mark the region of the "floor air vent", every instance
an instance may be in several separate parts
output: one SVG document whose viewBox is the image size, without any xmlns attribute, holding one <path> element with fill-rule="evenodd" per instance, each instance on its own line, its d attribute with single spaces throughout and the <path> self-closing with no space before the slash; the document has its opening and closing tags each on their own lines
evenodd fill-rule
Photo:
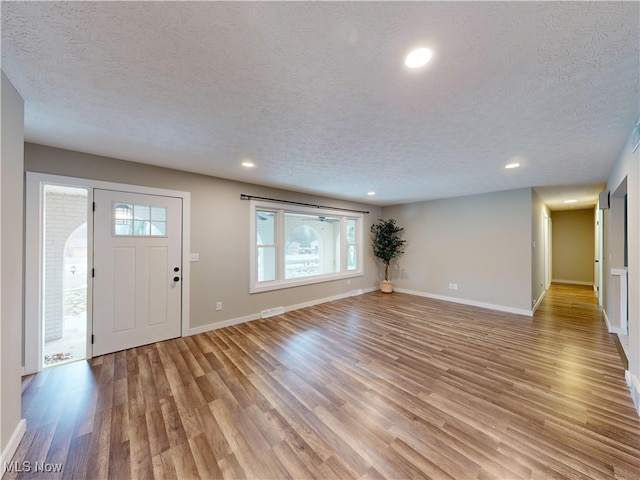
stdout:
<svg viewBox="0 0 640 480">
<path fill-rule="evenodd" d="M 278 307 L 271 309 L 261 311 L 261 318 L 266 318 L 278 315 L 285 314 L 284 309 L 281 305 L 281 307 Z"/>
</svg>

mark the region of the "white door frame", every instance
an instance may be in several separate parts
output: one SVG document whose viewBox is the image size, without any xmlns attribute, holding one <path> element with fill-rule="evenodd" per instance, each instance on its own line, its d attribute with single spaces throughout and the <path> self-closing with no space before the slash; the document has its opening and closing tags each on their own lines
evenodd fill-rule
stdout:
<svg viewBox="0 0 640 480">
<path fill-rule="evenodd" d="M 188 336 L 190 321 L 189 291 L 190 287 L 190 193 L 188 192 L 100 181 L 88 179 L 30 172 L 26 173 L 25 273 L 25 301 L 24 356 L 23 374 L 30 374 L 42 370 L 42 337 L 41 307 L 42 293 L 41 283 L 42 261 L 41 254 L 43 250 L 42 239 L 42 190 L 44 184 L 51 184 L 87 188 L 89 205 L 93 204 L 93 188 L 182 198 L 182 283 L 181 336 Z M 88 282 L 87 299 L 87 358 L 91 358 L 92 310 L 92 282 Z M 88 251 L 93 252 L 93 215 L 88 215 Z M 94 268 L 92 254 L 89 259 L 88 269 Z"/>
<path fill-rule="evenodd" d="M 598 300 L 601 307 L 603 306 L 603 294 L 604 290 L 603 285 L 603 270 L 604 262 L 603 255 L 604 247 L 603 249 L 604 239 L 604 227 L 603 223 L 604 219 L 604 212 L 601 208 L 597 208 L 596 213 L 596 254 L 597 264 L 596 273 L 598 292 Z"/>
<path fill-rule="evenodd" d="M 551 285 L 552 273 L 552 257 L 553 253 L 552 248 L 552 218 L 550 212 L 546 211 L 544 215 L 543 227 L 544 231 L 544 287 L 545 291 L 549 289 Z"/>
</svg>

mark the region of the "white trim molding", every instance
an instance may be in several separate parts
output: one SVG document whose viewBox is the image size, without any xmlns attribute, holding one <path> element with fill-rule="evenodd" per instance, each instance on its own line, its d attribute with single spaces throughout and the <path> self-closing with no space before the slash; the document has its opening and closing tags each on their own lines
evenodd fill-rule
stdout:
<svg viewBox="0 0 640 480">
<path fill-rule="evenodd" d="M 625 370 L 625 378 L 626 382 L 629 387 L 631 392 L 631 396 L 638 414 L 640 417 L 640 381 L 637 376 L 633 375 L 629 370 Z"/>
<path fill-rule="evenodd" d="M 611 268 L 611 276 L 617 276 L 620 278 L 619 283 L 619 325 L 620 325 L 618 333 L 626 335 L 628 332 L 628 270 L 625 268 Z"/>
<path fill-rule="evenodd" d="M 26 432 L 26 419 L 21 419 L 13 433 L 1 455 L 0 462 L 0 479 L 4 476 L 17 449 L 21 440 Z"/>
<path fill-rule="evenodd" d="M 589 281 L 579 281 L 560 279 L 552 279 L 552 283 L 575 285 L 591 286 L 595 289 L 595 286 L 593 282 Z"/>
<path fill-rule="evenodd" d="M 394 291 L 439 300 L 482 308 L 531 317 L 533 316 L 534 312 L 533 310 L 521 309 L 500 305 L 492 304 L 465 299 L 421 292 L 406 289 L 394 288 Z"/>
<path fill-rule="evenodd" d="M 534 304 L 532 308 L 532 315 L 535 314 L 536 310 L 538 309 L 544 298 L 547 292 L 547 290 L 544 290 L 537 300 L 537 301 L 534 302 Z"/>
<path fill-rule="evenodd" d="M 606 310 L 603 309 L 603 316 L 609 333 L 621 335 L 626 335 L 626 330 L 623 331 L 622 328 L 618 327 L 613 327 L 611 324 L 607 314 Z"/>
</svg>

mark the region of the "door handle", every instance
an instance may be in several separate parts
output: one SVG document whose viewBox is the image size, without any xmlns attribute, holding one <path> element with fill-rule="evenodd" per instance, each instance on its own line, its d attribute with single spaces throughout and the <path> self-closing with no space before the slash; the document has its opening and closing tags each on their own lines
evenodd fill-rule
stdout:
<svg viewBox="0 0 640 480">
<path fill-rule="evenodd" d="M 175 282 L 176 282 L 180 281 L 180 277 L 176 276 L 173 278 L 174 283 Z"/>
</svg>

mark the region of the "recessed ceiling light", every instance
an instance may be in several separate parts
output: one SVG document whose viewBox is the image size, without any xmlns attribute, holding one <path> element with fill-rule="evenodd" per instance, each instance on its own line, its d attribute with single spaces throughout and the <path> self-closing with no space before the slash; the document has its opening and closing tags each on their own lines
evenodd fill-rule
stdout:
<svg viewBox="0 0 640 480">
<path fill-rule="evenodd" d="M 405 65 L 409 68 L 415 69 L 423 66 L 428 63 L 432 56 L 432 51 L 427 48 L 419 48 L 414 50 L 407 55 L 405 59 Z"/>
<path fill-rule="evenodd" d="M 577 203 L 577 199 L 568 199 L 570 200 L 566 200 L 562 203 L 569 204 Z"/>
<path fill-rule="evenodd" d="M 505 165 L 504 169 L 511 169 L 518 168 L 520 165 L 520 163 L 512 163 Z"/>
<path fill-rule="evenodd" d="M 248 168 L 252 168 L 256 166 L 255 165 L 253 162 L 249 161 L 243 161 L 241 165 L 244 167 Z"/>
<path fill-rule="evenodd" d="M 373 196 L 377 193 L 373 191 L 369 191 L 368 193 L 367 191 L 367 195 L 372 196 Z"/>
</svg>

